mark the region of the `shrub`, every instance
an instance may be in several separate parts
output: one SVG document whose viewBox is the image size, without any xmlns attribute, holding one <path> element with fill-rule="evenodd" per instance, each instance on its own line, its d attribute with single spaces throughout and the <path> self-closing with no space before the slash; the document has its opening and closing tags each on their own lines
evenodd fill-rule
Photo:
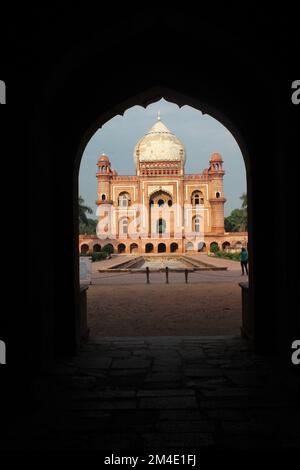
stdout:
<svg viewBox="0 0 300 470">
<path fill-rule="evenodd" d="M 91 256 L 92 256 L 92 262 L 99 261 L 104 260 L 102 259 L 106 259 L 108 253 L 106 251 L 102 251 L 100 252 L 93 252 Z"/>
<path fill-rule="evenodd" d="M 212 243 L 210 247 L 210 251 L 213 253 L 217 253 L 219 251 L 219 247 L 218 247 L 217 243 Z"/>
<path fill-rule="evenodd" d="M 216 255 L 221 258 L 230 259 L 230 260 L 239 261 L 240 259 L 240 253 L 237 252 L 233 253 L 226 252 L 222 251 L 218 251 L 217 253 L 216 251 Z"/>
<path fill-rule="evenodd" d="M 102 250 L 104 252 L 106 252 L 106 254 L 110 254 L 113 253 L 114 249 L 111 245 L 105 245 Z"/>
</svg>

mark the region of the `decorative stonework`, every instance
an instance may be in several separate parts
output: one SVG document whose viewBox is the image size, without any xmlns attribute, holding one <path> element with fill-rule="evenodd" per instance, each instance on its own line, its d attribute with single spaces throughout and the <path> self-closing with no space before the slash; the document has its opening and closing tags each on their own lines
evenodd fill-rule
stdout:
<svg viewBox="0 0 300 470">
<path fill-rule="evenodd" d="M 171 253 L 176 244 L 176 252 L 200 251 L 199 238 L 205 246 L 201 251 L 206 251 L 214 241 L 221 247 L 223 243 L 230 246 L 240 241 L 245 246 L 247 242 L 247 235 L 224 234 L 224 205 L 226 201 L 223 190 L 223 178 L 224 174 L 222 157 L 217 153 L 211 156 L 208 167 L 198 174 L 184 174 L 185 150 L 183 143 L 158 119 L 152 128 L 135 146 L 134 155 L 136 166 L 136 175 L 118 175 L 115 169 L 111 168 L 109 157 L 103 154 L 99 157 L 97 177 L 98 183 L 98 200 L 99 238 L 91 236 L 89 240 L 81 237 L 79 246 L 92 252 L 95 246 L 111 244 L 115 252 L 126 253 L 148 253 L 147 248 L 148 244 L 153 244 L 153 253 L 159 252 L 159 245 L 163 242 L 167 253 Z M 106 200 L 101 200 L 104 193 Z M 106 216 L 111 211 L 112 216 Z"/>
<path fill-rule="evenodd" d="M 158 191 L 163 191 L 169 193 L 172 197 L 173 195 L 173 186 L 171 185 L 156 185 L 158 186 L 149 185 L 147 189 L 148 189 L 148 196 L 149 196 Z"/>
</svg>

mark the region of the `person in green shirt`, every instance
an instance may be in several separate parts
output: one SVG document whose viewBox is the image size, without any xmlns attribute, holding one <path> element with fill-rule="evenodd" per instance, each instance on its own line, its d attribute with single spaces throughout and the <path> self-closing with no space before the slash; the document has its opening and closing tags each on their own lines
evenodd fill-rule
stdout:
<svg viewBox="0 0 300 470">
<path fill-rule="evenodd" d="M 241 251 L 240 256 L 240 260 L 242 271 L 242 275 L 244 275 L 244 271 L 246 271 L 247 276 L 248 274 L 248 253 L 246 249 L 247 248 L 242 248 Z"/>
</svg>

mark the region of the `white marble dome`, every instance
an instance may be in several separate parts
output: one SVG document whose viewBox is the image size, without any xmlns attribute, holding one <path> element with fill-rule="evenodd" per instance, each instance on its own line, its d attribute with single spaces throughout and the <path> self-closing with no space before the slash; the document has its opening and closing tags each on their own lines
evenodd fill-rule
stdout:
<svg viewBox="0 0 300 470">
<path fill-rule="evenodd" d="M 162 123 L 158 115 L 157 121 L 144 137 L 141 138 L 134 148 L 134 159 L 136 167 L 138 166 L 138 162 L 165 161 L 183 161 L 184 165 L 186 156 L 185 152 L 185 148 L 181 141 Z"/>
</svg>

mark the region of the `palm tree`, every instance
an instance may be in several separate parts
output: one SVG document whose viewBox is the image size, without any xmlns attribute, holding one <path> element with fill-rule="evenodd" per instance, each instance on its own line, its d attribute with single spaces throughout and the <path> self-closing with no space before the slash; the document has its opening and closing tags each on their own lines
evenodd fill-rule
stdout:
<svg viewBox="0 0 300 470">
<path fill-rule="evenodd" d="M 242 207 L 241 205 L 242 210 L 243 218 L 241 226 L 241 230 L 243 231 L 247 231 L 248 225 L 247 206 L 247 193 L 243 193 L 240 198 L 242 201 Z"/>
<path fill-rule="evenodd" d="M 92 214 L 93 212 L 93 210 L 89 207 L 85 205 L 84 204 L 84 200 L 81 195 L 80 197 L 79 195 L 79 223 L 81 223 L 85 225 L 88 225 L 89 221 L 87 217 L 86 213 Z"/>
<path fill-rule="evenodd" d="M 240 198 L 242 201 L 242 208 L 248 209 L 247 208 L 247 193 L 243 193 L 240 197 Z"/>
</svg>

